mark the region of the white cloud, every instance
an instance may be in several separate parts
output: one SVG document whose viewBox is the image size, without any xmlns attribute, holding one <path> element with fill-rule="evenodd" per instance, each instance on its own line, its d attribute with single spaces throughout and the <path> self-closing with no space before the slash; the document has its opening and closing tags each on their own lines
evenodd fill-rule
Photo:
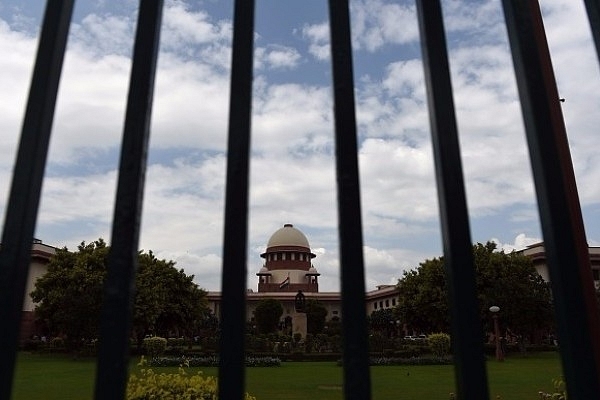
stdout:
<svg viewBox="0 0 600 400">
<path fill-rule="evenodd" d="M 353 44 L 356 49 L 364 48 L 371 53 L 386 45 L 393 44 L 404 44 L 418 41 L 418 29 L 415 6 L 412 4 L 399 4 L 383 0 L 357 0 L 352 3 L 351 11 L 352 13 L 352 26 Z"/>
<path fill-rule="evenodd" d="M 0 69 L 2 73 L 0 77 L 0 93 L 4 94 L 0 99 L 0 107 L 2 111 L 2 133 L 0 137 L 0 153 L 6 155 L 14 154 L 24 114 L 24 107 L 29 87 L 29 81 L 33 67 L 33 59 L 35 55 L 36 40 L 28 35 L 11 29 L 5 21 L 0 20 L 0 48 L 4 54 L 0 59 Z M 0 168 L 12 168 L 13 157 L 0 157 Z M 7 179 L 1 181 L 8 183 Z"/>
<path fill-rule="evenodd" d="M 277 154 L 290 152 L 299 155 L 315 151 L 319 152 L 330 150 L 333 137 L 332 130 L 333 126 L 331 108 L 331 100 L 329 88 L 294 84 L 273 84 L 262 88 L 255 88 L 252 125 L 254 133 L 253 140 L 253 149 L 261 153 L 266 152 L 273 154 Z"/>
<path fill-rule="evenodd" d="M 362 0 L 356 0 L 351 3 L 351 30 L 353 46 L 355 50 L 363 49 L 372 53 L 386 45 L 414 43 L 418 40 L 418 30 L 415 7 L 411 4 L 398 4 L 383 0 L 366 1 Z M 302 34 L 309 42 L 309 53 L 321 61 L 329 59 L 330 54 L 329 41 L 329 26 L 328 22 L 313 24 L 307 24 L 302 29 Z"/>
<path fill-rule="evenodd" d="M 254 56 L 255 69 L 293 69 L 298 66 L 301 59 L 300 53 L 295 48 L 278 45 L 271 45 L 267 47 L 260 47 L 255 49 Z"/>
<path fill-rule="evenodd" d="M 360 153 L 361 177 L 365 218 L 368 224 L 370 214 L 382 218 L 387 218 L 418 221 L 428 220 L 436 217 L 438 212 L 435 189 L 432 157 L 430 148 L 413 148 L 406 145 L 401 141 L 377 139 L 368 139 L 363 142 Z M 377 218 L 374 222 L 380 223 Z"/>
<path fill-rule="evenodd" d="M 88 55 L 101 56 L 109 54 L 125 56 L 129 57 L 132 52 L 135 22 L 130 16 L 104 15 L 90 14 L 83 18 L 82 22 L 72 24 L 70 31 L 69 45 Z"/>
<path fill-rule="evenodd" d="M 524 249 L 528 246 L 541 242 L 542 242 L 542 239 L 533 237 L 529 237 L 523 233 L 519 233 L 515 238 L 513 243 L 501 243 L 501 241 L 495 238 L 492 238 L 491 241 L 497 243 L 497 250 L 502 250 L 507 253 L 514 251 L 519 251 Z"/>
<path fill-rule="evenodd" d="M 502 38 L 506 34 L 506 30 L 503 24 L 503 13 L 501 7 L 501 2 L 490 0 L 476 1 L 448 0 L 443 3 L 444 24 L 449 36 L 449 41 L 450 46 L 458 43 L 473 42 L 481 44 L 495 43 Z"/>
<path fill-rule="evenodd" d="M 309 40 L 309 53 L 314 56 L 318 60 L 323 61 L 329 59 L 330 55 L 329 38 L 329 24 L 326 22 L 312 25 L 305 25 L 302 29 L 302 35 Z"/>
<path fill-rule="evenodd" d="M 220 44 L 227 43 L 231 40 L 232 32 L 232 26 L 229 20 L 214 21 L 207 12 L 201 10 L 197 11 L 193 11 L 189 5 L 183 1 L 168 1 L 164 11 L 164 17 L 163 26 L 161 34 L 161 42 L 166 51 L 174 51 L 183 56 L 192 56 L 196 54 L 197 45 L 204 44 L 218 43 Z"/>
</svg>

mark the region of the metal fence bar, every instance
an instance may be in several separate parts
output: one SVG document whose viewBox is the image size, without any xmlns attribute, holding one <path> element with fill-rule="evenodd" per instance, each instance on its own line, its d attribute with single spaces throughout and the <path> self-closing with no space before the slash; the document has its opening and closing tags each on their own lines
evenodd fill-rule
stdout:
<svg viewBox="0 0 600 400">
<path fill-rule="evenodd" d="M 584 0 L 591 28 L 596 50 L 597 55 L 600 61 L 600 0 Z"/>
<path fill-rule="evenodd" d="M 42 185 L 57 94 L 73 7 L 73 0 L 54 0 L 47 3 L 44 16 L 28 100 L 6 213 L 0 255 L 0 342 L 3 350 L 0 359 L 0 399 L 10 399 L 24 296 L 31 255 L 31 250 L 37 217 Z"/>
<path fill-rule="evenodd" d="M 330 0 L 329 4 L 334 105 L 338 217 L 340 249 L 343 342 L 344 388 L 345 399 L 365 400 L 371 397 L 371 388 L 369 368 L 367 325 L 365 311 L 365 293 L 363 247 L 361 216 L 356 122 L 354 96 L 353 69 L 350 27 L 349 5 L 347 0 Z"/>
<path fill-rule="evenodd" d="M 426 86 L 437 182 L 437 189 L 440 208 L 445 264 L 450 299 L 452 339 L 458 399 L 488 399 L 487 379 L 483 352 L 482 329 L 478 311 L 471 237 L 461 162 L 458 135 L 454 107 L 441 6 L 438 0 L 417 0 L 417 6 Z"/>
<path fill-rule="evenodd" d="M 243 399 L 245 387 L 245 370 L 244 337 L 246 321 L 245 299 L 246 299 L 248 200 L 252 89 L 254 16 L 255 6 L 253 0 L 236 0 L 234 8 L 234 28 L 233 32 L 228 144 L 225 209 L 222 283 L 221 328 L 219 380 L 219 397 L 223 399 Z"/>
<path fill-rule="evenodd" d="M 98 366 L 96 376 L 95 399 L 124 399 L 127 378 L 129 355 L 129 337 L 131 328 L 132 310 L 135 287 L 135 279 L 138 263 L 138 249 L 151 115 L 156 66 L 158 54 L 162 8 L 163 4 L 162 0 L 141 0 L 140 5 L 134 49 L 122 145 L 111 242 L 101 315 L 100 341 L 98 355 Z"/>
<path fill-rule="evenodd" d="M 539 6 L 537 0 L 503 0 L 504 9 L 529 147 L 547 259 L 553 291 L 563 367 L 570 399 L 600 399 L 600 325 L 587 244 L 566 132 Z"/>
</svg>

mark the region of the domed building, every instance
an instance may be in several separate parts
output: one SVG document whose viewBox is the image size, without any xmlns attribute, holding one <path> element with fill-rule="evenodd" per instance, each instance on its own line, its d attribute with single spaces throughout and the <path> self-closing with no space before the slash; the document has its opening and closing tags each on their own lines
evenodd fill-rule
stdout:
<svg viewBox="0 0 600 400">
<path fill-rule="evenodd" d="M 277 300 L 282 304 L 283 310 L 282 321 L 291 319 L 295 312 L 294 307 L 295 297 L 299 290 L 303 292 L 307 300 L 316 300 L 327 309 L 326 320 L 341 320 L 341 297 L 339 292 L 319 292 L 319 280 L 320 274 L 312 261 L 317 257 L 311 250 L 309 242 L 304 233 L 288 222 L 273 233 L 267 242 L 266 249 L 260 256 L 264 261 L 256 275 L 258 279 L 257 289 L 248 289 L 246 295 L 246 315 L 249 322 L 253 322 L 255 309 L 261 300 L 268 298 Z M 377 310 L 394 307 L 397 303 L 398 291 L 395 285 L 379 285 L 377 289 L 366 293 L 365 311 L 368 315 Z M 207 296 L 209 308 L 219 318 L 221 300 L 221 292 L 209 291 Z"/>
<path fill-rule="evenodd" d="M 312 259 L 317 256 L 311 252 L 309 243 L 305 235 L 291 224 L 286 224 L 271 236 L 267 244 L 266 251 L 260 255 L 266 262 L 257 274 L 259 278 L 258 287 L 258 292 L 296 292 L 300 290 L 304 292 L 318 292 L 318 276 L 320 275 L 312 264 Z"/>
</svg>

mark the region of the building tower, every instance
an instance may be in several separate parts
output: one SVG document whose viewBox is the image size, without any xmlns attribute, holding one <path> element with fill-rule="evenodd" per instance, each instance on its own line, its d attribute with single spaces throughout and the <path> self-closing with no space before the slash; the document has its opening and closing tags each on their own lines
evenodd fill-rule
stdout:
<svg viewBox="0 0 600 400">
<path fill-rule="evenodd" d="M 317 256 L 310 249 L 309 243 L 305 235 L 291 224 L 286 224 L 270 237 L 266 250 L 261 256 L 266 262 L 257 274 L 259 278 L 258 287 L 258 292 L 296 292 L 300 289 L 304 292 L 318 292 L 318 278 L 319 274 L 310 261 Z"/>
</svg>

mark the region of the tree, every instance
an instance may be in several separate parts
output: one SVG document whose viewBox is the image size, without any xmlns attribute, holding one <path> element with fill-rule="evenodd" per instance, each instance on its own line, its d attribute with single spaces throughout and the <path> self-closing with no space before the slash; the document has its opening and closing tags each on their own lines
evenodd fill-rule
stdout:
<svg viewBox="0 0 600 400">
<path fill-rule="evenodd" d="M 328 312 L 326 308 L 319 302 L 313 299 L 311 299 L 306 302 L 305 311 L 307 318 L 307 333 L 315 335 L 323 332 L 325 324 L 326 317 Z"/>
<path fill-rule="evenodd" d="M 377 332 L 385 332 L 388 337 L 393 336 L 393 333 L 396 329 L 395 320 L 393 313 L 393 309 L 389 308 L 376 310 L 369 317 L 369 325 L 372 331 Z"/>
<path fill-rule="evenodd" d="M 261 333 L 271 333 L 276 331 L 281 317 L 283 313 L 283 308 L 280 302 L 274 299 L 263 299 L 258 304 L 255 310 L 255 314 L 254 315 L 258 331 Z"/>
<path fill-rule="evenodd" d="M 77 350 L 84 340 L 98 337 L 99 313 L 101 307 L 103 283 L 106 276 L 106 262 L 110 248 L 100 239 L 88 244 L 82 242 L 78 247 L 78 252 L 70 252 L 67 248 L 59 249 L 49 262 L 47 273 L 38 279 L 31 297 L 37 303 L 36 314 L 39 319 L 45 322 L 51 335 L 64 335 L 68 346 L 73 350 Z M 192 282 L 193 276 L 186 276 L 182 270 L 177 270 L 173 261 L 158 260 L 151 252 L 140 252 L 138 273 L 136 277 L 136 293 L 134 301 L 133 330 L 136 337 L 141 338 L 149 332 L 166 333 L 170 332 L 189 333 L 208 311 L 205 292 Z"/>
<path fill-rule="evenodd" d="M 150 250 L 147 254 L 140 251 L 138 272 L 136 278 L 136 295 L 134 303 L 134 331 L 139 342 L 147 333 L 152 333 L 167 337 L 172 335 L 179 336 L 191 336 L 194 331 L 202 326 L 207 317 L 208 312 L 206 296 L 206 292 L 193 283 L 193 276 L 186 275 L 182 269 L 176 270 L 174 261 L 158 260 Z"/>
<path fill-rule="evenodd" d="M 66 335 L 65 344 L 72 349 L 78 349 L 81 345 L 82 339 L 98 337 L 98 323 L 102 285 L 105 275 L 105 264 L 108 253 L 108 248 L 104 240 L 100 239 L 89 244 L 81 243 L 78 247 L 78 253 L 69 252 L 67 248 L 59 249 L 49 262 L 47 273 L 36 281 L 35 289 L 31 294 L 33 301 L 39 303 L 36 307 L 36 315 L 45 322 L 50 333 L 56 335 L 61 333 Z"/>
<path fill-rule="evenodd" d="M 500 307 L 499 320 L 503 328 L 509 328 L 511 332 L 521 338 L 533 335 L 536 331 L 552 329 L 554 325 L 552 299 L 550 285 L 537 273 L 530 259 L 518 253 L 514 252 L 508 254 L 496 251 L 496 244 L 489 242 L 485 245 L 477 244 L 474 248 L 474 257 L 477 275 L 476 281 L 478 293 L 481 318 L 491 331 L 491 324 L 489 307 L 494 305 Z"/>
<path fill-rule="evenodd" d="M 504 327 L 521 336 L 530 335 L 539 330 L 550 328 L 553 324 L 550 286 L 542 279 L 533 266 L 530 259 L 516 252 L 507 254 L 502 251 L 497 251 L 495 243 L 489 242 L 484 245 L 479 243 L 473 246 L 473 251 L 476 274 L 476 286 L 481 320 L 489 327 L 490 316 L 489 307 L 495 305 L 501 308 L 499 318 Z M 425 261 L 415 270 L 405 272 L 398 284 L 399 292 L 399 303 L 395 309 L 395 313 L 400 320 L 419 331 L 426 332 L 448 332 L 450 322 L 443 257 Z"/>
<path fill-rule="evenodd" d="M 422 262 L 418 269 L 405 272 L 398 285 L 399 293 L 398 305 L 394 309 L 397 318 L 404 323 L 408 324 L 411 328 L 419 332 L 448 332 L 450 325 L 446 283 L 443 260 L 442 257 Z"/>
</svg>

